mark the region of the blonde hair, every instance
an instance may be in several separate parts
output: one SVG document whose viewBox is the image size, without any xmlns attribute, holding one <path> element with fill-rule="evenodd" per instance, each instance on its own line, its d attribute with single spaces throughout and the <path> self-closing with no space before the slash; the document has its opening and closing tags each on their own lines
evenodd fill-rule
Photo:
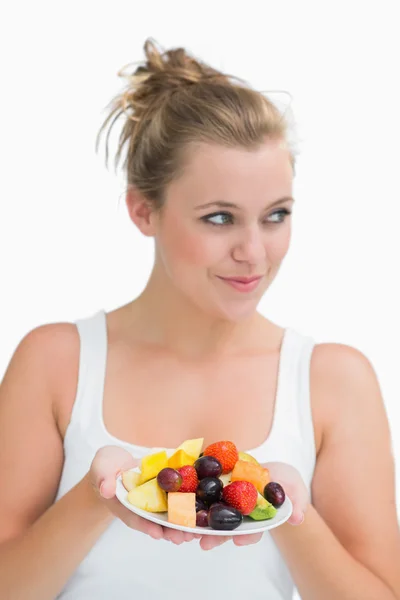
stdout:
<svg viewBox="0 0 400 600">
<path fill-rule="evenodd" d="M 251 88 L 238 78 L 218 71 L 192 56 L 183 48 L 160 50 L 153 38 L 148 38 L 144 45 L 145 60 L 129 75 L 123 74 L 124 67 L 118 72 L 118 76 L 128 78 L 128 85 L 124 92 L 116 96 L 107 107 L 111 109 L 96 138 L 96 152 L 101 135 L 112 119 L 106 138 L 106 166 L 108 162 L 108 141 L 114 123 L 123 114 L 126 118 L 120 135 L 115 161 L 115 169 L 118 165 L 124 146 L 128 144 L 127 152 L 123 167 L 126 172 L 128 186 L 132 185 L 153 202 L 156 208 L 161 208 L 164 200 L 166 186 L 180 174 L 187 160 L 189 147 L 202 142 L 219 144 L 228 147 L 242 147 L 254 149 L 266 140 L 281 140 L 288 148 L 292 166 L 295 171 L 295 154 L 288 141 L 288 124 L 276 106 L 261 93 Z"/>
</svg>

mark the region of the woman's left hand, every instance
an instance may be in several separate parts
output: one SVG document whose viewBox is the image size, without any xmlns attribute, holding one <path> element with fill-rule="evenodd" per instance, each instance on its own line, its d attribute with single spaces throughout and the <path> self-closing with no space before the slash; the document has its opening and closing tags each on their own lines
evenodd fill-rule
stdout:
<svg viewBox="0 0 400 600">
<path fill-rule="evenodd" d="M 292 525 L 301 525 L 304 519 L 304 515 L 309 504 L 309 494 L 300 474 L 294 467 L 286 463 L 280 462 L 270 462 L 261 465 L 269 469 L 271 481 L 279 483 L 283 488 L 286 494 L 292 502 L 293 506 L 293 511 L 291 516 L 287 522 Z M 253 534 L 236 536 L 203 536 L 200 541 L 200 545 L 203 550 L 210 550 L 223 543 L 232 539 L 235 545 L 242 546 L 258 543 L 261 539 L 264 533 Z"/>
</svg>

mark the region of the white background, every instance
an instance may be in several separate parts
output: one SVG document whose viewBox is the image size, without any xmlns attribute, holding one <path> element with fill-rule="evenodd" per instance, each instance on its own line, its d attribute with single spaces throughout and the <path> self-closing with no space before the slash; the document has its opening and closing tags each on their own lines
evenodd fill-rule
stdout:
<svg viewBox="0 0 400 600">
<path fill-rule="evenodd" d="M 152 240 L 142 238 L 126 214 L 123 176 L 114 172 L 111 160 L 108 172 L 104 165 L 104 137 L 99 156 L 94 152 L 95 137 L 103 120 L 107 103 L 126 83 L 116 75 L 121 66 L 141 59 L 144 40 L 150 35 L 166 47 L 182 45 L 212 65 L 243 78 L 259 90 L 290 90 L 300 149 L 294 186 L 293 243 L 280 273 L 259 308 L 279 324 L 291 326 L 321 342 L 339 342 L 357 347 L 371 359 L 380 381 L 391 426 L 397 474 L 397 501 L 399 509 L 400 455 L 400 382 L 399 201 L 400 89 L 398 85 L 398 58 L 400 54 L 396 1 L 366 2 L 321 2 L 249 1 L 235 5 L 231 2 L 148 2 L 116 1 L 110 2 L 11 2 L 0 15 L 1 101 L 0 256 L 1 275 L 0 318 L 0 377 L 18 343 L 29 330 L 43 323 L 74 320 L 104 308 L 109 311 L 135 297 L 144 288 L 153 260 Z M 371 473 L 371 505 L 378 501 L 373 492 L 377 473 Z"/>
</svg>

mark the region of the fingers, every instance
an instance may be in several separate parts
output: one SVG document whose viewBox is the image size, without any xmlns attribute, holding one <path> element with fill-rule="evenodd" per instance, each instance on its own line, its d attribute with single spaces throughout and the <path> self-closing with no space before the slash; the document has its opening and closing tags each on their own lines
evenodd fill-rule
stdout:
<svg viewBox="0 0 400 600">
<path fill-rule="evenodd" d="M 176 530 L 172 528 L 164 527 L 164 539 L 173 543 L 179 545 L 185 542 L 190 542 L 195 539 L 199 539 L 203 536 L 187 532 Z"/>
<path fill-rule="evenodd" d="M 114 497 L 116 489 L 115 476 L 114 477 L 114 478 L 109 477 L 105 476 L 107 477 L 101 482 L 99 489 L 99 492 L 102 497 L 106 499 L 110 499 Z"/>
<path fill-rule="evenodd" d="M 292 514 L 288 520 L 288 523 L 295 526 L 298 526 L 302 524 L 305 518 L 304 513 L 301 509 L 302 508 L 294 508 L 294 509 Z"/>
<path fill-rule="evenodd" d="M 113 514 L 118 518 L 124 522 L 127 526 L 140 532 L 149 535 L 155 539 L 162 539 L 164 535 L 163 527 L 139 516 L 130 511 L 126 508 L 115 497 L 105 502 Z"/>
<path fill-rule="evenodd" d="M 94 458 L 91 466 L 90 475 L 91 480 L 94 487 L 99 490 L 100 495 L 104 498 L 109 499 L 115 495 L 116 485 L 116 477 L 123 471 L 131 469 L 138 465 L 140 461 L 132 456 L 129 452 L 118 446 L 106 446 L 98 450 Z"/>
<path fill-rule="evenodd" d="M 237 546 L 249 545 L 259 542 L 263 534 L 252 534 L 239 536 L 232 538 L 232 536 L 221 536 L 194 534 L 178 530 L 168 527 L 163 527 L 140 517 L 127 509 L 115 498 L 106 501 L 113 513 L 127 525 L 132 528 L 145 534 L 149 535 L 155 539 L 159 540 L 163 539 L 176 545 L 180 545 L 186 542 L 191 542 L 195 540 L 200 540 L 199 544 L 202 550 L 209 551 L 232 539 Z"/>
<path fill-rule="evenodd" d="M 237 546 L 245 546 L 258 543 L 261 539 L 264 533 L 258 533 L 256 534 L 252 534 L 236 536 L 204 536 L 200 544 L 203 550 L 210 550 L 232 539 L 234 544 Z"/>
<path fill-rule="evenodd" d="M 185 541 L 189 542 L 193 540 L 194 539 L 200 539 L 202 536 L 195 534 L 193 534 L 188 532 L 184 532 L 185 540 Z"/>
<path fill-rule="evenodd" d="M 254 534 L 235 536 L 233 539 L 233 541 L 236 546 L 244 546 L 253 544 L 258 543 L 261 539 L 263 535 L 263 533 L 256 533 L 258 534 Z"/>
<path fill-rule="evenodd" d="M 164 539 L 164 534 L 162 526 L 152 522 L 147 521 L 147 520 L 137 516 L 137 520 L 134 524 L 134 528 L 138 531 L 140 531 L 145 534 L 148 535 L 154 539 L 159 540 Z"/>
<path fill-rule="evenodd" d="M 164 539 L 173 543 L 176 545 L 180 545 L 186 541 L 186 532 L 184 532 L 170 528 L 165 528 L 164 531 Z"/>
<path fill-rule="evenodd" d="M 202 537 L 200 541 L 200 546 L 203 550 L 207 551 L 219 546 L 233 538 L 230 536 L 217 536 L 207 535 Z"/>
<path fill-rule="evenodd" d="M 155 539 L 159 540 L 164 539 L 178 545 L 180 545 L 185 542 L 190 542 L 196 539 L 200 539 L 204 536 L 198 534 L 194 534 L 178 530 L 168 527 L 164 527 L 153 522 L 143 518 L 132 512 L 122 505 L 115 496 L 111 498 L 103 501 L 114 515 L 125 523 L 129 527 L 150 536 Z"/>
<path fill-rule="evenodd" d="M 262 464 L 269 469 L 271 480 L 280 483 L 293 504 L 293 512 L 287 522 L 291 525 L 298 526 L 302 524 L 305 518 L 305 514 L 310 503 L 310 493 L 303 480 L 298 470 L 290 464 L 279 462 L 270 462 Z"/>
<path fill-rule="evenodd" d="M 179 545 L 186 541 L 191 541 L 195 539 L 201 538 L 200 545 L 201 549 L 205 551 L 211 550 L 227 542 L 232 539 L 237 546 L 243 546 L 258 543 L 262 537 L 262 533 L 258 534 L 243 535 L 234 537 L 230 536 L 224 536 L 202 535 L 204 536 L 195 535 L 167 528 L 165 528 L 164 535 L 164 539 L 172 542 L 177 545 Z"/>
</svg>

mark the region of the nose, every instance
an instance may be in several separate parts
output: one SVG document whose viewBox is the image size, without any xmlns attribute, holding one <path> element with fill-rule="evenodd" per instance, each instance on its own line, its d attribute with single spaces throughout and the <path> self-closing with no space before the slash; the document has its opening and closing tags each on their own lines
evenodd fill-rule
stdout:
<svg viewBox="0 0 400 600">
<path fill-rule="evenodd" d="M 266 253 L 265 242 L 265 236 L 258 226 L 250 226 L 243 229 L 239 234 L 240 239 L 236 241 L 233 251 L 233 259 L 239 262 L 247 262 L 251 264 L 257 265 L 261 263 L 261 261 L 265 260 Z"/>
</svg>

